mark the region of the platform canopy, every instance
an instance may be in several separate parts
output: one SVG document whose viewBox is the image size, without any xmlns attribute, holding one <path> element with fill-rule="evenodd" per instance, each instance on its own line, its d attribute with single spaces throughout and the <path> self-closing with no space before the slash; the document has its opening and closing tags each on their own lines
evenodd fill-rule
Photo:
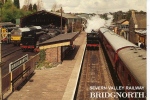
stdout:
<svg viewBox="0 0 150 100">
<path fill-rule="evenodd" d="M 75 32 L 73 33 L 61 34 L 55 37 L 45 41 L 39 44 L 39 49 L 46 49 L 55 47 L 64 46 L 72 45 L 74 40 L 75 40 L 79 33 Z"/>
</svg>

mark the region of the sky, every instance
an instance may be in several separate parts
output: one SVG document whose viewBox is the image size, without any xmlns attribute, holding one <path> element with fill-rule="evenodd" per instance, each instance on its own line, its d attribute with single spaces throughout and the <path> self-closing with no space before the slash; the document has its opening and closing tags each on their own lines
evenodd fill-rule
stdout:
<svg viewBox="0 0 150 100">
<path fill-rule="evenodd" d="M 146 9 L 147 4 L 147 0 L 42 0 L 43 2 L 43 6 L 45 10 L 49 11 L 51 10 L 53 5 L 56 4 L 59 6 L 60 5 L 61 5 L 65 13 L 71 12 L 74 13 L 96 13 L 100 14 L 102 13 L 115 12 L 120 11 L 120 10 L 125 12 L 130 10 L 131 9 L 132 9 L 140 11 L 142 10 L 143 11 L 147 11 L 147 7 Z M 20 4 L 22 8 L 22 4 L 23 5 L 25 0 L 20 0 Z M 37 2 L 37 0 L 30 0 L 33 4 Z"/>
</svg>

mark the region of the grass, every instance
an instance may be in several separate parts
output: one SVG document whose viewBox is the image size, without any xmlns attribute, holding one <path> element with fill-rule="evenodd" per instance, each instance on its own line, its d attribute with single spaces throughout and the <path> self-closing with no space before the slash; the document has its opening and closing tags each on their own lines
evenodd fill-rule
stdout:
<svg viewBox="0 0 150 100">
<path fill-rule="evenodd" d="M 36 69 L 40 69 L 39 70 L 50 68 L 57 67 L 57 65 L 60 63 L 51 63 L 44 61 L 42 61 L 38 63 Z"/>
<path fill-rule="evenodd" d="M 39 57 L 40 55 L 40 61 L 37 63 L 36 68 L 37 69 L 41 69 L 39 70 L 50 68 L 55 67 L 59 64 L 57 63 L 52 63 L 45 61 L 45 57 L 46 55 L 45 50 L 41 50 L 40 53 Z"/>
</svg>

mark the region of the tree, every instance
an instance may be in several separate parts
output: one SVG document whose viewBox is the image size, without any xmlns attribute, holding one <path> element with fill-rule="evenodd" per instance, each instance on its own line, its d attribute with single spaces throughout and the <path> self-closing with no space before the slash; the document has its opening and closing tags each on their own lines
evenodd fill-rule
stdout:
<svg viewBox="0 0 150 100">
<path fill-rule="evenodd" d="M 37 5 L 35 3 L 33 6 L 33 11 L 37 11 Z"/>
<path fill-rule="evenodd" d="M 15 20 L 24 16 L 32 13 L 32 12 L 24 10 L 21 10 L 19 9 L 13 4 L 11 0 L 7 0 L 7 2 L 3 5 L 2 14 L 3 12 L 2 17 L 2 21 L 5 22 L 9 22 L 7 21 L 15 23 Z"/>
<path fill-rule="evenodd" d="M 53 4 L 51 11 L 54 12 L 56 11 L 57 6 L 56 2 L 55 4 Z"/>
<path fill-rule="evenodd" d="M 0 2 L 0 21 L 2 21 L 2 8 L 3 4 L 1 0 Z"/>
<path fill-rule="evenodd" d="M 61 12 L 61 9 L 62 5 L 60 4 L 61 5 L 57 5 L 56 3 L 54 4 L 53 5 L 51 11 L 52 12 Z M 63 14 L 64 12 L 63 7 L 62 9 Z"/>
<path fill-rule="evenodd" d="M 132 12 L 129 10 L 126 14 L 126 19 L 129 21 L 131 17 Z"/>
<path fill-rule="evenodd" d="M 19 0 L 14 0 L 14 4 L 19 10 L 20 6 Z"/>
<path fill-rule="evenodd" d="M 27 5 L 23 5 L 23 8 L 22 6 L 21 10 L 28 11 L 28 6 Z"/>
<path fill-rule="evenodd" d="M 30 4 L 28 10 L 30 11 L 34 10 L 32 8 L 32 4 Z"/>
<path fill-rule="evenodd" d="M 146 12 L 145 12 L 141 10 L 141 11 L 138 12 L 141 14 L 146 14 Z"/>
<path fill-rule="evenodd" d="M 124 16 L 122 11 L 117 11 L 119 12 L 115 12 L 113 15 L 113 19 L 114 17 L 113 22 L 115 22 L 122 19 Z"/>
<path fill-rule="evenodd" d="M 108 17 L 106 12 L 105 14 L 101 14 L 100 17 L 103 19 L 108 20 Z"/>
</svg>

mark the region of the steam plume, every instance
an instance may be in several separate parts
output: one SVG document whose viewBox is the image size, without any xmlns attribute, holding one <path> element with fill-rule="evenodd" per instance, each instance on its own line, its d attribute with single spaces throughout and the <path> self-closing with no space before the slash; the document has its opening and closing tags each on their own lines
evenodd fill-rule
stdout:
<svg viewBox="0 0 150 100">
<path fill-rule="evenodd" d="M 96 15 L 92 17 L 88 20 L 87 21 L 86 27 L 88 28 L 84 29 L 86 30 L 84 31 L 88 33 L 91 32 L 92 28 L 93 30 L 97 30 L 101 27 L 106 26 L 110 26 L 111 22 L 112 22 L 112 18 L 114 18 L 110 15 L 108 15 L 109 20 L 106 21 L 106 20 L 100 18 L 99 15 Z"/>
</svg>

